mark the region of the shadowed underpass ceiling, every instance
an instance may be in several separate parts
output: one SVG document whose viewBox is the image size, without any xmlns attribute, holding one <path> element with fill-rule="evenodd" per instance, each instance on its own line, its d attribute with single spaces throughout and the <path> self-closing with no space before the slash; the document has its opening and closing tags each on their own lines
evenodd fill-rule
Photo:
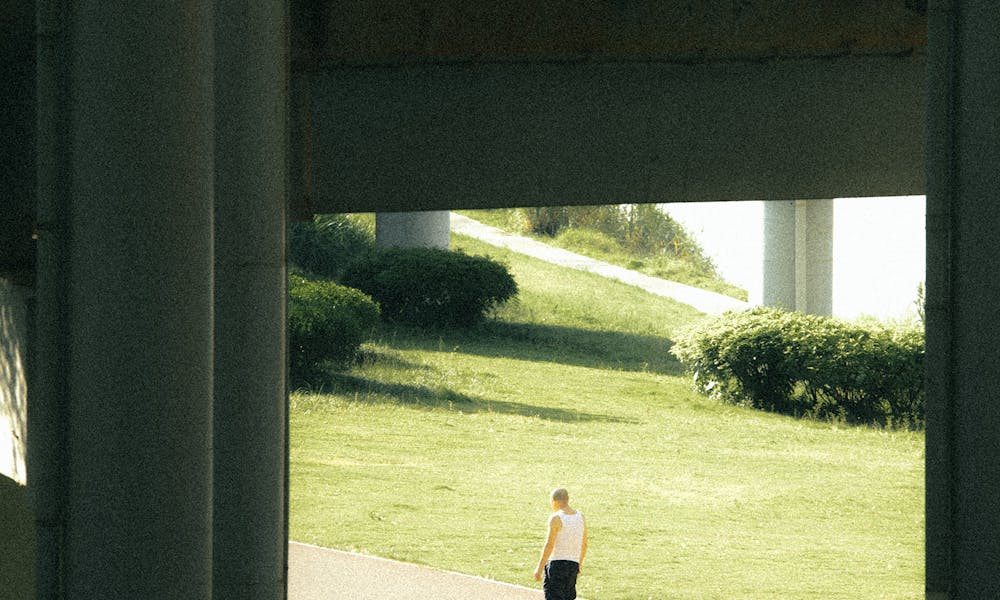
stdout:
<svg viewBox="0 0 1000 600">
<path fill-rule="evenodd" d="M 926 15 L 922 2 L 902 0 L 808 1 L 748 0 L 614 2 L 377 2 L 293 2 L 293 213 L 428 210 L 467 207 L 759 199 L 798 199 L 924 193 L 924 159 Z"/>
</svg>

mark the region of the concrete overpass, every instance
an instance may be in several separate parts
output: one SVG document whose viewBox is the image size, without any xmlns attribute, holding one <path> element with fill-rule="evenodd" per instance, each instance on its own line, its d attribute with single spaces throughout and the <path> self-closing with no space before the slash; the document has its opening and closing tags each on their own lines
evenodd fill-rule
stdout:
<svg viewBox="0 0 1000 600">
<path fill-rule="evenodd" d="M 677 1 L 430 2 L 282 0 L 143 5 L 122 0 L 5 0 L 0 5 L 3 40 L 3 210 L 0 219 L 4 362 L 3 397 L 13 476 L 25 478 L 15 452 L 26 453 L 28 491 L 38 527 L 38 598 L 281 598 L 286 591 L 287 447 L 284 330 L 284 223 L 311 212 L 444 210 L 453 208 L 627 202 L 823 198 L 927 193 L 927 593 L 931 599 L 1000 596 L 1000 355 L 986 342 L 1000 335 L 996 189 L 1000 183 L 1000 71 L 1000 6 L 991 0 Z"/>
</svg>

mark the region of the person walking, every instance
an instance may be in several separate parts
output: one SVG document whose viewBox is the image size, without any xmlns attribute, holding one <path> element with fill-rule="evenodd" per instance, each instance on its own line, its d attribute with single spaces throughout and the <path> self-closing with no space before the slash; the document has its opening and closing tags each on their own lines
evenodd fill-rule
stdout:
<svg viewBox="0 0 1000 600">
<path fill-rule="evenodd" d="M 586 525 L 583 514 L 569 506 L 569 494 L 565 488 L 557 488 L 551 492 L 550 498 L 553 514 L 549 517 L 547 538 L 537 567 L 534 573 L 535 581 L 542 581 L 544 576 L 543 588 L 545 600 L 575 600 L 577 577 L 581 571 L 587 548 L 587 534 Z"/>
</svg>

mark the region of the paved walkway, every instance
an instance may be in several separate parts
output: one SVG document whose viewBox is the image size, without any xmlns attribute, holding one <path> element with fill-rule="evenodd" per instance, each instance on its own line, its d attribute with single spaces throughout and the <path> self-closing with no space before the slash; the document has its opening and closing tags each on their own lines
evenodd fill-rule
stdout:
<svg viewBox="0 0 1000 600">
<path fill-rule="evenodd" d="M 741 310 L 749 308 L 749 304 L 731 297 L 686 285 L 649 276 L 548 245 L 525 237 L 513 235 L 458 214 L 451 212 L 451 231 L 479 239 L 487 243 L 567 267 L 586 271 L 621 281 L 660 296 L 671 298 L 710 315 L 720 314 L 728 310 Z"/>
<path fill-rule="evenodd" d="M 492 581 L 476 577 L 410 564 L 292 542 L 289 545 L 289 600 L 543 600 L 543 595 L 540 590 Z"/>
</svg>

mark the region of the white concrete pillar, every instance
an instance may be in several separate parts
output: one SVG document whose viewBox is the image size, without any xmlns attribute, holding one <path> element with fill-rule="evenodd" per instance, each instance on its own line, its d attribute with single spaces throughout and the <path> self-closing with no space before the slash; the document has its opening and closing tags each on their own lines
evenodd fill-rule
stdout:
<svg viewBox="0 0 1000 600">
<path fill-rule="evenodd" d="M 763 284 L 762 294 L 764 306 L 779 307 L 794 311 L 797 305 L 796 292 L 796 201 L 769 201 L 764 203 L 764 221 Z"/>
<path fill-rule="evenodd" d="M 213 11 L 207 3 L 138 3 L 127 0 L 109 0 L 69 3 L 69 71 L 72 88 L 68 154 L 69 192 L 68 287 L 67 367 L 65 536 L 63 596 L 69 599 L 120 598 L 210 598 L 212 594 L 213 192 Z"/>
<path fill-rule="evenodd" d="M 286 581 L 287 401 L 285 347 L 285 210 L 287 199 L 287 8 L 284 0 L 259 0 L 252 2 L 216 1 L 215 272 L 214 500 L 213 585 L 215 598 L 265 599 L 278 600 L 285 597 Z"/>
<path fill-rule="evenodd" d="M 765 305 L 821 315 L 832 315 L 833 245 L 833 200 L 800 201 L 771 201 L 765 203 L 764 238 L 763 301 Z"/>
<path fill-rule="evenodd" d="M 1000 276 L 1000 244 L 996 235 L 1000 224 L 1000 205 L 995 201 L 1000 184 L 1000 103 L 1000 35 L 1000 4 L 992 0 L 936 1 L 928 4 L 929 69 L 928 106 L 926 338 L 926 598 L 935 600 L 1000 597 L 1000 356 L 993 341 L 1000 336 Z"/>
<path fill-rule="evenodd" d="M 450 245 L 450 215 L 448 211 L 428 211 L 424 212 L 388 213 L 376 213 L 376 244 L 380 247 L 424 247 L 444 249 L 448 249 Z"/>
<path fill-rule="evenodd" d="M 833 278 L 833 200 L 796 201 L 796 306 L 798 311 L 810 314 L 832 316 Z"/>
</svg>

